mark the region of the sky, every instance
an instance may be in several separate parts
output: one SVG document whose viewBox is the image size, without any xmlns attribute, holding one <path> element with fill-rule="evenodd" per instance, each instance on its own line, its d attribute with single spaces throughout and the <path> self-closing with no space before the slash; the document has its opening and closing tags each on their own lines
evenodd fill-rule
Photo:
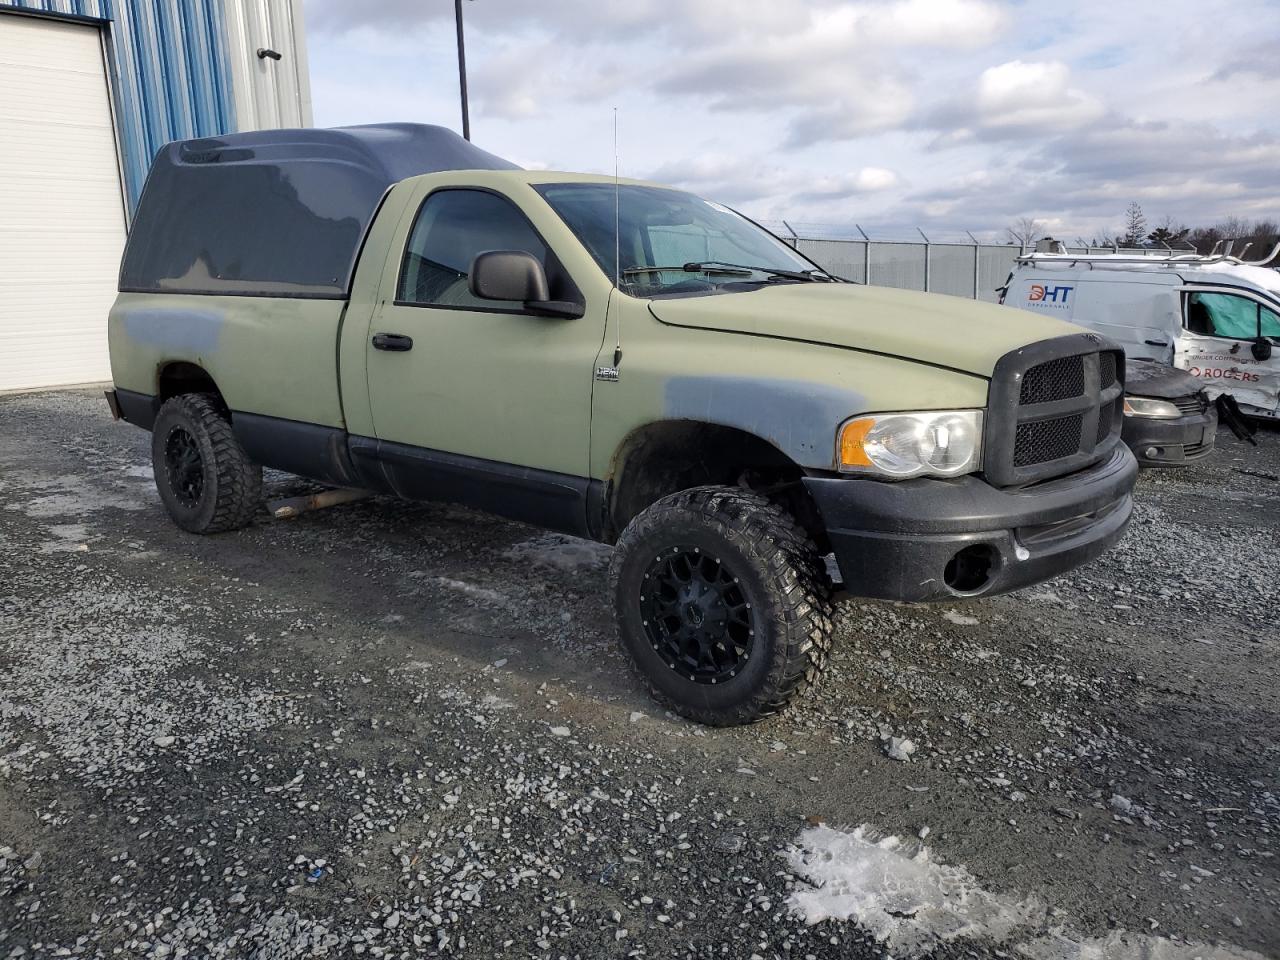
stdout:
<svg viewBox="0 0 1280 960">
<path fill-rule="evenodd" d="M 1003 239 L 1005 227 L 1020 217 L 1036 217 L 1045 233 L 1070 240 L 1122 233 L 1126 205 L 1139 202 L 1152 228 L 1169 218 L 1194 226 L 1233 217 L 1280 219 L 1280 0 L 1078 0 L 1070 3 L 979 0 L 464 0 L 472 140 L 523 167 L 606 173 L 614 171 L 614 109 L 618 119 L 618 164 L 621 175 L 674 184 L 774 224 L 784 219 L 801 234 L 853 232 L 855 223 L 874 237 L 954 239 L 969 230 L 982 239 Z M 435 123 L 461 130 L 453 3 L 449 0 L 304 0 L 315 124 L 324 126 L 393 121 Z"/>
</svg>

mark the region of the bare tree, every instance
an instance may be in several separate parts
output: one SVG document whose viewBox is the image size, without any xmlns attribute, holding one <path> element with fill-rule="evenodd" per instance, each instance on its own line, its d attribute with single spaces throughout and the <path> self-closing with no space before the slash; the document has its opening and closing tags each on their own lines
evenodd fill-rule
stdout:
<svg viewBox="0 0 1280 960">
<path fill-rule="evenodd" d="M 1017 219 L 1005 229 L 1009 242 L 1024 247 L 1032 246 L 1042 230 L 1042 226 L 1038 220 L 1029 216 L 1024 216 Z"/>
<path fill-rule="evenodd" d="M 1146 218 L 1140 205 L 1135 201 L 1127 206 L 1125 213 L 1125 232 L 1123 241 L 1126 246 L 1140 246 L 1147 236 L 1147 225 Z"/>
</svg>

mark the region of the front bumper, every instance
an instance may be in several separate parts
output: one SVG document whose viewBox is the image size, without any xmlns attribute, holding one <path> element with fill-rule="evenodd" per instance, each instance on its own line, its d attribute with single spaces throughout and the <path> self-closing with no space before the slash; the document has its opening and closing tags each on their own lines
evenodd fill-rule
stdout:
<svg viewBox="0 0 1280 960">
<path fill-rule="evenodd" d="M 1122 439 L 1134 453 L 1140 465 L 1150 467 L 1188 465 L 1206 457 L 1213 451 L 1218 421 L 1216 405 L 1208 404 L 1205 411 L 1173 419 L 1154 419 L 1145 417 L 1125 416 L 1122 431 Z"/>
<path fill-rule="evenodd" d="M 1118 444 L 1109 459 L 1072 474 L 1021 489 L 999 489 L 972 475 L 952 480 L 918 479 L 894 483 L 846 478 L 806 478 L 804 482 L 824 521 L 847 592 L 856 596 L 917 602 L 999 594 L 1041 582 L 1098 557 L 1121 537 L 1132 513 L 1132 493 L 1138 466 L 1128 448 Z"/>
</svg>

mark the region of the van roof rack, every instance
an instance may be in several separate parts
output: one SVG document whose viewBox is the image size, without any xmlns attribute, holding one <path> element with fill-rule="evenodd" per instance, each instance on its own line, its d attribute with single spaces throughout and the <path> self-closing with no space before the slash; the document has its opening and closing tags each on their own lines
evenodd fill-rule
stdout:
<svg viewBox="0 0 1280 960">
<path fill-rule="evenodd" d="M 1262 266 L 1275 259 L 1280 252 L 1280 240 L 1275 244 L 1267 255 L 1257 260 L 1246 260 L 1242 257 L 1253 243 L 1247 241 L 1237 255 L 1232 254 L 1234 240 L 1216 241 L 1209 254 L 1171 252 L 1167 255 L 1078 254 L 1066 253 L 1025 252 L 1016 257 L 1018 263 L 1029 263 L 1040 261 L 1099 263 L 1151 263 L 1169 266 L 1201 266 L 1219 264 L 1231 264 L 1253 266 Z M 1222 253 L 1217 252 L 1223 247 Z"/>
</svg>

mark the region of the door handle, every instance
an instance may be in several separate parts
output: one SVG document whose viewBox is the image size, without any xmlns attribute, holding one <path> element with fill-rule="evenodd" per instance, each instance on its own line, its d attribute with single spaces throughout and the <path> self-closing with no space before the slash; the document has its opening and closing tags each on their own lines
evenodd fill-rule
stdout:
<svg viewBox="0 0 1280 960">
<path fill-rule="evenodd" d="M 1143 342 L 1147 345 L 1165 347 L 1169 345 L 1169 341 L 1163 340 L 1148 339 Z"/>
<path fill-rule="evenodd" d="M 386 333 L 378 333 L 373 336 L 372 343 L 375 349 L 393 352 L 405 352 L 412 349 L 413 341 L 411 337 L 405 335 Z"/>
</svg>

